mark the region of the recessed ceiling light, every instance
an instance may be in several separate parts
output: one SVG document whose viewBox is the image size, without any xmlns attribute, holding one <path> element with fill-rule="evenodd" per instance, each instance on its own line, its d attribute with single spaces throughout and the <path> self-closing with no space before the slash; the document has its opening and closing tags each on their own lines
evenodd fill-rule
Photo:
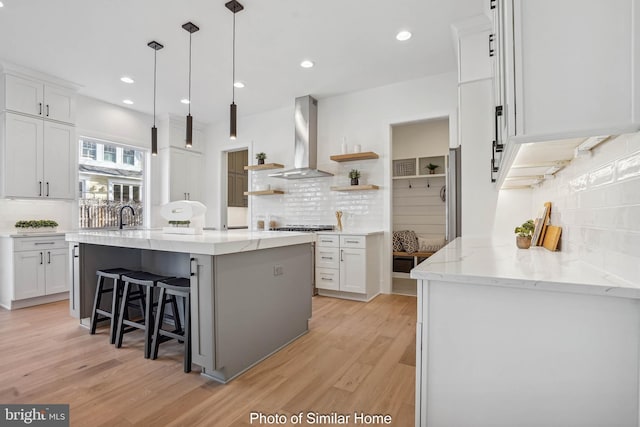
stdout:
<svg viewBox="0 0 640 427">
<path fill-rule="evenodd" d="M 134 83 L 134 81 L 131 77 L 125 76 L 124 76 L 120 78 L 121 81 L 125 83 L 132 84 Z"/>
<path fill-rule="evenodd" d="M 0 8 L 4 6 L 4 5 L 0 0 Z"/>
<path fill-rule="evenodd" d="M 182 98 L 180 102 L 184 104 L 188 104 L 190 103 L 189 99 L 184 98 L 183 100 Z"/>
<path fill-rule="evenodd" d="M 244 88 L 245 86 L 245 84 L 243 82 L 237 81 L 233 84 L 234 87 L 239 88 Z"/>
<path fill-rule="evenodd" d="M 133 101 L 129 99 L 126 99 L 122 101 L 124 104 L 131 105 L 135 103 Z"/>
<path fill-rule="evenodd" d="M 313 61 L 307 60 L 305 60 L 300 63 L 300 65 L 301 67 L 306 68 L 311 68 L 315 65 Z"/>
<path fill-rule="evenodd" d="M 403 31 L 398 32 L 396 36 L 396 39 L 400 41 L 404 41 L 408 40 L 412 37 L 412 33 L 408 31 L 403 30 Z"/>
</svg>

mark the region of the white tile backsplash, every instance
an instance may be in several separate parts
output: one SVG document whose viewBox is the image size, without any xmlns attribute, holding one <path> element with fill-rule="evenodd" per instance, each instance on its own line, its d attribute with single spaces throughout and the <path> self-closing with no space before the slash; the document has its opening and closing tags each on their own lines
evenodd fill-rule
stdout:
<svg viewBox="0 0 640 427">
<path fill-rule="evenodd" d="M 638 282 L 640 275 L 640 133 L 618 136 L 597 147 L 588 155 L 577 158 L 563 170 L 557 173 L 554 179 L 548 180 L 533 191 L 534 206 L 541 206 L 546 201 L 553 202 L 551 224 L 563 226 L 561 241 L 563 251 L 577 254 L 588 263 L 631 281 Z"/>
</svg>

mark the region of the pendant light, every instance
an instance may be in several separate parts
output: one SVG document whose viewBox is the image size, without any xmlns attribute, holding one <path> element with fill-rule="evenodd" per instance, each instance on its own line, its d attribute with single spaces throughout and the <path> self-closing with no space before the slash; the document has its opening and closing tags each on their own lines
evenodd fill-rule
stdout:
<svg viewBox="0 0 640 427">
<path fill-rule="evenodd" d="M 188 114 L 186 118 L 186 135 L 185 144 L 186 148 L 192 148 L 192 117 L 190 113 L 191 99 L 191 49 L 192 33 L 199 31 L 199 27 L 191 22 L 188 22 L 181 26 L 185 30 L 190 33 L 189 38 L 189 80 L 188 99 L 189 101 Z"/>
<path fill-rule="evenodd" d="M 237 135 L 237 107 L 235 103 L 235 17 L 236 13 L 243 10 L 244 8 L 242 4 L 235 0 L 231 0 L 224 5 L 233 13 L 233 16 L 232 60 L 232 102 L 230 106 L 230 139 L 235 140 Z"/>
<path fill-rule="evenodd" d="M 148 46 L 154 49 L 154 76 L 153 99 L 153 126 L 151 130 L 151 145 L 152 147 L 151 152 L 153 156 L 156 156 L 158 152 L 157 139 L 156 116 L 156 91 L 157 69 L 157 51 L 163 48 L 164 46 L 156 41 L 148 42 Z"/>
</svg>

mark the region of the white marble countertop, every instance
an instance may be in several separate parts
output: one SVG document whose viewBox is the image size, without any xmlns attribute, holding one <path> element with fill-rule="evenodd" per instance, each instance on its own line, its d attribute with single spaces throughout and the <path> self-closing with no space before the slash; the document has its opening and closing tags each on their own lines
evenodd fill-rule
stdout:
<svg viewBox="0 0 640 427">
<path fill-rule="evenodd" d="M 111 231 L 74 231 L 66 234 L 66 241 L 100 245 L 176 252 L 215 255 L 219 255 L 307 243 L 315 242 L 315 235 L 311 233 L 267 231 L 262 232 L 243 230 L 217 231 L 206 230 L 200 235 L 165 234 L 160 230 L 115 230 Z"/>
<path fill-rule="evenodd" d="M 579 259 L 577 255 L 571 255 L 560 252 L 552 252 L 540 247 L 524 250 L 516 248 L 515 242 L 493 242 L 487 239 L 467 238 L 462 237 L 455 240 L 413 269 L 410 274 L 410 278 L 417 279 L 452 281 L 463 283 L 523 288 L 598 295 L 604 295 L 640 299 L 640 283 L 631 283 L 612 274 L 595 268 Z"/>
<path fill-rule="evenodd" d="M 354 230 L 345 230 L 341 231 L 319 231 L 315 233 L 318 234 L 322 234 L 343 235 L 366 236 L 380 234 L 385 233 L 381 230 L 372 231 Z"/>
<path fill-rule="evenodd" d="M 67 233 L 64 231 L 47 232 L 19 233 L 14 229 L 12 230 L 4 230 L 0 231 L 0 237 L 22 238 L 33 237 L 47 237 L 62 236 Z"/>
</svg>

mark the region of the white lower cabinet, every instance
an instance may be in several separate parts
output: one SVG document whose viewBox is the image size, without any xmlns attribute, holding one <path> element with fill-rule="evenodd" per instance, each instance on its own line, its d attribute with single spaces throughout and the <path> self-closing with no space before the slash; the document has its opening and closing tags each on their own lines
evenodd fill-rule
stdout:
<svg viewBox="0 0 640 427">
<path fill-rule="evenodd" d="M 380 236 L 376 233 L 359 235 L 318 234 L 316 245 L 316 287 L 320 295 L 333 296 L 361 300 L 368 300 L 380 293 Z"/>
<path fill-rule="evenodd" d="M 50 237 L 8 237 L 2 239 L 2 263 L 3 271 L 0 289 L 0 305 L 10 309 L 39 304 L 68 298 L 69 282 L 69 250 L 62 234 Z"/>
</svg>

